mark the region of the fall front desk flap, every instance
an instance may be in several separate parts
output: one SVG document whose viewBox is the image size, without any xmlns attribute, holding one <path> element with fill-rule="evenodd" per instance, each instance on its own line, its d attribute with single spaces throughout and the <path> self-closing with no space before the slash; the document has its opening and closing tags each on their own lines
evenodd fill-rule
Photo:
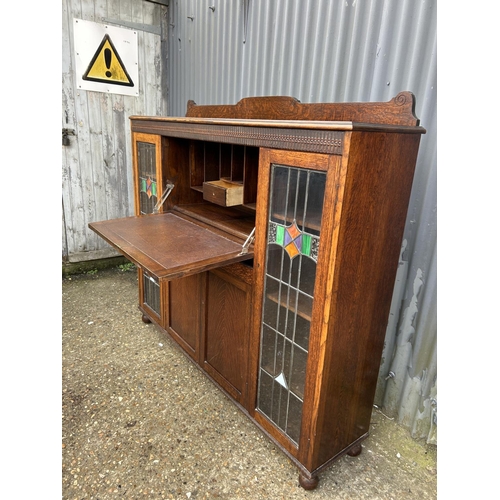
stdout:
<svg viewBox="0 0 500 500">
<path fill-rule="evenodd" d="M 159 278 L 171 279 L 204 271 L 232 263 L 253 258 L 253 247 L 242 252 L 243 244 L 232 240 L 205 227 L 170 213 L 124 218 L 90 223 L 89 227 L 128 259 Z"/>
</svg>

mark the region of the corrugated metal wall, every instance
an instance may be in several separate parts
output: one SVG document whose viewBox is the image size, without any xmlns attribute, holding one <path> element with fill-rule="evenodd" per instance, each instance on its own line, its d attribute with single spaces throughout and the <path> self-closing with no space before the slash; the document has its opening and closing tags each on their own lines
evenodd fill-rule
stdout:
<svg viewBox="0 0 500 500">
<path fill-rule="evenodd" d="M 76 136 L 70 136 L 70 145 L 62 148 L 62 248 L 63 260 L 73 262 L 101 258 L 118 254 L 86 226 L 92 221 L 122 217 L 133 214 L 133 186 L 129 116 L 134 114 L 157 115 L 167 115 L 166 97 L 165 58 L 161 56 L 162 48 L 162 24 L 166 24 L 166 7 L 144 0 L 62 0 L 62 127 L 74 130 Z M 138 34 L 139 95 L 136 97 L 81 90 L 75 85 L 75 74 L 73 22 L 74 18 L 135 30 Z"/>
<path fill-rule="evenodd" d="M 232 104 L 244 97 L 264 95 L 291 95 L 304 102 L 361 101 L 387 101 L 404 89 L 416 94 L 416 113 L 427 132 L 422 140 L 407 221 L 375 403 L 384 407 L 385 412 L 410 429 L 414 437 L 427 439 L 430 443 L 437 443 L 436 268 L 436 93 L 436 23 L 436 0 L 416 0 L 171 0 L 169 8 L 169 55 L 168 59 L 169 115 L 185 115 L 187 100 L 192 99 L 199 104 Z"/>
</svg>

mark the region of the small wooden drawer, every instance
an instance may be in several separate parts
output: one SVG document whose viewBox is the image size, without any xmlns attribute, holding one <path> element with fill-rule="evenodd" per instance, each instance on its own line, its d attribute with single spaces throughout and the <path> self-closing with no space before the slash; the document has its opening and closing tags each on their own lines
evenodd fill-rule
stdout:
<svg viewBox="0 0 500 500">
<path fill-rule="evenodd" d="M 243 184 L 232 182 L 220 179 L 222 180 L 211 181 L 203 183 L 203 198 L 206 200 L 221 206 L 228 206 L 241 205 L 243 202 Z"/>
</svg>

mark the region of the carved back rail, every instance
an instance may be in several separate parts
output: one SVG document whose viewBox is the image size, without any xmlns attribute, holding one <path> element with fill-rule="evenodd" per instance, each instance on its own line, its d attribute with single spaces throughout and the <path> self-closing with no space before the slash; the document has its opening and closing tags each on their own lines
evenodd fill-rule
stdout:
<svg viewBox="0 0 500 500">
<path fill-rule="evenodd" d="M 418 126 L 420 121 L 415 115 L 415 97 L 411 92 L 405 91 L 399 94 L 388 102 L 346 103 L 302 103 L 295 98 L 286 96 L 251 97 L 242 99 L 236 105 L 198 105 L 192 100 L 188 101 L 186 117 L 244 119 L 277 120 L 347 121 L 352 122 L 407 126 Z"/>
</svg>

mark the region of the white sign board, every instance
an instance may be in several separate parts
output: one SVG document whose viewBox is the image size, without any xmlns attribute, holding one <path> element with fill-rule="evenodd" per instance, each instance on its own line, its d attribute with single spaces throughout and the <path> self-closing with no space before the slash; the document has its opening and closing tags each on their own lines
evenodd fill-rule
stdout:
<svg viewBox="0 0 500 500">
<path fill-rule="evenodd" d="M 136 31 L 78 19 L 74 19 L 74 38 L 76 82 L 77 88 L 87 90 L 135 96 L 139 96 L 138 61 L 138 44 Z"/>
</svg>

